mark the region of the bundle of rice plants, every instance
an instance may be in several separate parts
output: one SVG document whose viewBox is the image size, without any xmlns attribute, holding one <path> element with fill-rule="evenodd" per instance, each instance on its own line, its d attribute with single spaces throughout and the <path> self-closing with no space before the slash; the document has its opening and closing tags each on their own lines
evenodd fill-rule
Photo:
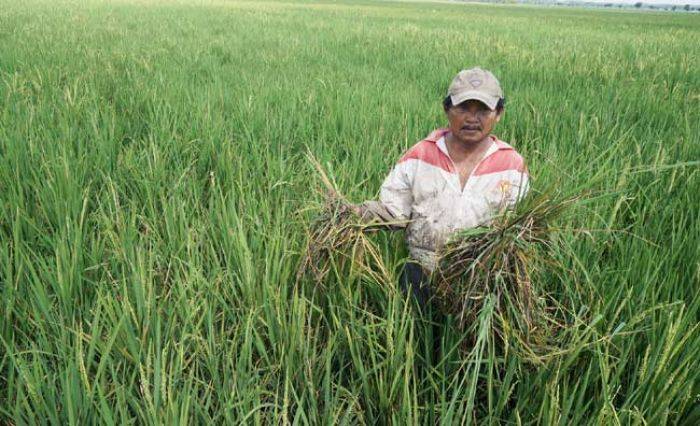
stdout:
<svg viewBox="0 0 700 426">
<path fill-rule="evenodd" d="M 555 297 L 546 297 L 542 288 L 532 281 L 533 271 L 540 267 L 553 268 L 559 267 L 553 255 L 559 248 L 553 235 L 553 221 L 580 197 L 553 200 L 547 193 L 524 199 L 515 211 L 507 211 L 493 219 L 490 226 L 462 231 L 456 234 L 439 252 L 439 266 L 434 276 L 434 286 L 437 303 L 444 313 L 454 315 L 460 330 L 468 333 L 476 327 L 477 320 L 486 300 L 494 300 L 494 319 L 492 329 L 496 337 L 506 345 L 514 343 L 524 354 L 536 357 L 552 348 L 550 342 L 562 324 L 552 313 L 561 309 Z"/>
<path fill-rule="evenodd" d="M 389 283 L 390 275 L 374 242 L 368 238 L 368 234 L 379 229 L 378 223 L 370 221 L 360 216 L 341 193 L 316 159 L 309 153 L 307 157 L 315 169 L 321 184 L 319 190 L 322 200 L 318 215 L 312 220 L 308 230 L 307 244 L 302 256 L 297 275 L 297 282 L 305 276 L 310 276 L 317 285 L 324 285 L 329 274 L 333 269 L 351 274 L 362 273 L 381 283 Z"/>
</svg>

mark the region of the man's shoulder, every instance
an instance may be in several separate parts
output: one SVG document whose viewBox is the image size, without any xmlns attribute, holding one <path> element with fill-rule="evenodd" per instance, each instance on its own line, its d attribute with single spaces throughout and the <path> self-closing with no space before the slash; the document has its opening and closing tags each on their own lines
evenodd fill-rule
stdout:
<svg viewBox="0 0 700 426">
<path fill-rule="evenodd" d="M 520 156 L 520 155 L 514 147 L 509 143 L 500 139 L 496 136 L 494 135 L 490 135 L 490 138 L 495 142 L 496 146 L 499 151 L 508 152 L 512 155 Z"/>
<path fill-rule="evenodd" d="M 399 160 L 399 163 L 414 162 L 422 163 L 437 167 L 442 169 L 449 170 L 449 160 L 445 154 L 439 149 L 437 142 L 447 133 L 447 129 L 437 129 L 429 134 L 428 136 L 415 144 L 405 152 Z"/>
<path fill-rule="evenodd" d="M 410 160 L 419 160 L 428 161 L 439 154 L 439 150 L 435 142 L 425 139 L 418 142 L 408 149 L 400 158 L 399 162 L 404 162 Z"/>
<path fill-rule="evenodd" d="M 527 167 L 524 158 L 516 150 L 512 145 L 499 139 L 495 136 L 491 136 L 496 144 L 496 151 L 483 161 L 474 173 L 476 175 L 484 175 L 488 174 L 512 171 L 516 171 L 520 173 L 527 172 Z"/>
</svg>

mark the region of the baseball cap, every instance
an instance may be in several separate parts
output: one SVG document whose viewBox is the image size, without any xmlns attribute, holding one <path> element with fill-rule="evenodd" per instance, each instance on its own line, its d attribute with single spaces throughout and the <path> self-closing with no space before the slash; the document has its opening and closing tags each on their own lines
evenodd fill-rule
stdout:
<svg viewBox="0 0 700 426">
<path fill-rule="evenodd" d="M 448 95 L 451 99 L 453 105 L 457 105 L 467 100 L 477 100 L 482 102 L 492 110 L 496 108 L 499 100 L 504 96 L 499 82 L 492 73 L 479 67 L 472 68 L 460 71 L 454 78 L 451 83 L 448 90 Z"/>
</svg>

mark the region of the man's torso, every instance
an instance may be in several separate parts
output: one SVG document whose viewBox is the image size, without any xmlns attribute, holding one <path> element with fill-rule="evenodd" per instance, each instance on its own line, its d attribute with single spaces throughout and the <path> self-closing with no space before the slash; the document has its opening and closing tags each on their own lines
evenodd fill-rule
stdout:
<svg viewBox="0 0 700 426">
<path fill-rule="evenodd" d="M 445 142 L 446 130 L 440 129 L 409 149 L 396 166 L 382 187 L 381 200 L 389 209 L 399 201 L 391 198 L 407 196 L 387 189 L 392 187 L 391 179 L 405 179 L 410 191 L 410 214 L 406 237 L 411 256 L 429 270 L 434 271 L 436 259 L 435 253 L 455 231 L 485 225 L 503 208 L 513 204 L 527 189 L 528 178 L 523 159 L 511 146 L 492 136 L 492 144 L 472 171 L 462 188 L 459 174 L 449 156 Z"/>
</svg>

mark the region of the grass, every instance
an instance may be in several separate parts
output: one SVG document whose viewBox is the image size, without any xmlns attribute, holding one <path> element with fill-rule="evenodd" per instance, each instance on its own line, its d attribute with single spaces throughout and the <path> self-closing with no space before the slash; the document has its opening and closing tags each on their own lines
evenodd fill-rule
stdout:
<svg viewBox="0 0 700 426">
<path fill-rule="evenodd" d="M 391 423 L 698 424 L 699 380 L 700 191 L 700 53 L 696 15 L 685 15 L 434 3 L 309 3 L 209 1 L 0 1 L 0 423 L 166 423 Z M 495 131 L 527 157 L 535 189 L 555 185 L 568 194 L 585 187 L 603 195 L 573 211 L 561 228 L 584 230 L 559 241 L 573 255 L 564 259 L 568 275 L 543 274 L 538 279 L 559 285 L 558 295 L 581 321 L 571 328 L 567 348 L 535 368 L 511 352 L 494 357 L 488 331 L 493 317 L 492 301 L 482 309 L 472 350 L 462 357 L 453 317 L 417 317 L 395 285 L 405 252 L 400 233 L 371 236 L 394 279 L 389 287 L 362 274 L 330 273 L 328 291 L 318 291 L 310 279 L 294 285 L 316 196 L 316 171 L 305 158 L 308 148 L 351 201 L 374 198 L 385 174 L 405 149 L 445 122 L 439 103 L 451 78 L 461 68 L 478 64 L 493 71 L 502 80 L 508 101 L 506 114 Z"/>
</svg>

